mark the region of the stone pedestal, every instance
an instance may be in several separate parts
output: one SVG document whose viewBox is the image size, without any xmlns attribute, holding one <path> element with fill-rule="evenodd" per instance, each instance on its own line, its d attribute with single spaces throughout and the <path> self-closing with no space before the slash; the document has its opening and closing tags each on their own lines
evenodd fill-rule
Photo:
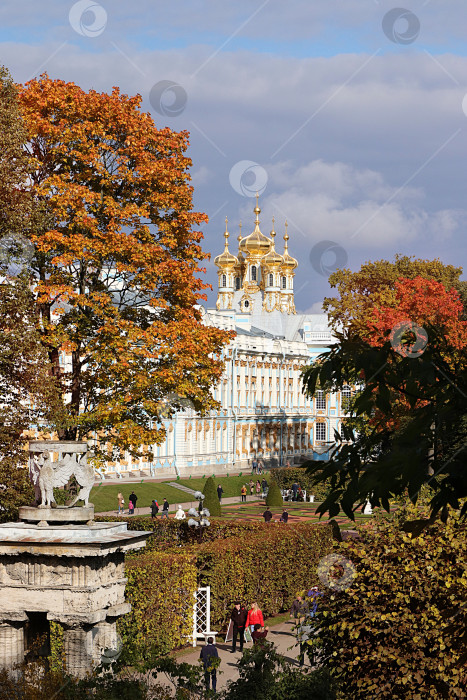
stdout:
<svg viewBox="0 0 467 700">
<path fill-rule="evenodd" d="M 150 532 L 128 531 L 126 523 L 116 522 L 93 522 L 93 508 L 21 508 L 22 522 L 0 524 L 0 667 L 9 668 L 23 661 L 26 652 L 24 628 L 37 618 L 47 626 L 49 621 L 55 621 L 63 626 L 67 671 L 80 678 L 102 661 L 102 656 L 112 657 L 119 653 L 119 642 L 115 624 L 118 617 L 129 611 L 130 607 L 124 597 L 125 588 L 124 551 L 143 547 Z M 47 511 L 47 520 L 42 520 L 42 514 Z"/>
</svg>

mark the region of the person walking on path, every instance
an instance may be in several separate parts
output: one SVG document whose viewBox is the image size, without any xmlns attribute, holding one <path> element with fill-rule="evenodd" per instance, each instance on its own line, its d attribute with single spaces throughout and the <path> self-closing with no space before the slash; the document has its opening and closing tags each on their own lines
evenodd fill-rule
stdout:
<svg viewBox="0 0 467 700">
<path fill-rule="evenodd" d="M 223 488 L 222 487 L 220 483 L 217 488 L 217 492 L 219 503 L 223 502 L 222 501 Z"/>
<path fill-rule="evenodd" d="M 137 501 L 137 497 L 133 490 L 129 497 L 129 514 L 133 515 L 135 510 Z"/>
<path fill-rule="evenodd" d="M 302 594 L 298 593 L 295 599 L 292 604 L 290 611 L 290 617 L 294 617 L 295 620 L 302 620 L 305 618 L 308 611 L 308 608 Z"/>
<path fill-rule="evenodd" d="M 251 626 L 251 632 L 253 633 L 255 625 L 259 623 L 261 627 L 264 627 L 264 620 L 262 612 L 258 605 L 255 601 L 248 612 L 246 626 Z"/>
<path fill-rule="evenodd" d="M 122 514 L 123 516 L 124 512 L 124 500 L 123 495 L 120 491 L 117 496 L 118 502 L 118 515 Z"/>
<path fill-rule="evenodd" d="M 264 471 L 264 463 L 262 459 L 261 459 L 259 460 L 258 461 L 258 474 L 262 474 Z"/>
<path fill-rule="evenodd" d="M 280 519 L 280 522 L 287 523 L 288 521 L 289 515 L 288 511 L 284 508 L 283 512 Z"/>
<path fill-rule="evenodd" d="M 244 483 L 241 489 L 241 502 L 246 502 L 247 490 L 246 486 Z"/>
<path fill-rule="evenodd" d="M 263 513 L 263 516 L 265 523 L 269 523 L 272 519 L 273 516 L 272 513 L 268 507 Z"/>
<path fill-rule="evenodd" d="M 256 457 L 254 457 L 252 461 L 252 473 L 255 474 L 257 473 L 258 467 L 258 463 Z"/>
<path fill-rule="evenodd" d="M 154 519 L 156 519 L 159 511 L 159 507 L 158 503 L 156 499 L 153 499 L 152 503 L 151 504 L 151 517 Z"/>
<path fill-rule="evenodd" d="M 252 496 L 254 495 L 254 491 L 255 485 L 253 481 L 254 480 L 250 480 L 249 484 L 250 492 L 250 496 Z"/>
<path fill-rule="evenodd" d="M 258 499 L 260 497 L 261 489 L 261 484 L 259 480 L 257 480 L 256 483 L 256 495 Z"/>
<path fill-rule="evenodd" d="M 299 486 L 297 482 L 295 482 L 292 484 L 292 488 L 293 496 L 292 500 L 295 501 L 297 500 L 297 491 L 298 493 Z"/>
<path fill-rule="evenodd" d="M 239 635 L 240 652 L 243 651 L 245 628 L 248 614 L 246 609 L 240 602 L 236 602 L 231 614 L 231 619 L 233 628 L 232 633 L 232 647 L 231 651 L 232 653 L 236 651 L 236 644 L 237 636 Z"/>
<path fill-rule="evenodd" d="M 169 508 L 169 504 L 166 498 L 164 498 L 163 506 L 162 508 L 161 519 L 164 517 L 168 519 Z"/>
<path fill-rule="evenodd" d="M 262 498 L 265 498 L 267 494 L 268 488 L 268 483 L 264 477 L 261 483 L 262 491 Z"/>
<path fill-rule="evenodd" d="M 217 668 L 219 664 L 218 660 L 219 656 L 217 648 L 214 644 L 214 640 L 213 637 L 208 637 L 206 646 L 201 649 L 200 658 L 202 660 L 204 668 L 204 675 L 206 690 L 208 693 L 210 689 L 210 685 L 212 685 L 212 690 L 216 693 L 217 677 Z"/>
</svg>

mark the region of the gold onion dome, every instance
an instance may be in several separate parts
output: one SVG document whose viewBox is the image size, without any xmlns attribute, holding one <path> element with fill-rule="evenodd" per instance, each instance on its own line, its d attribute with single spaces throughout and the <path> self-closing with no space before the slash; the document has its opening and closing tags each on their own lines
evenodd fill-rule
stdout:
<svg viewBox="0 0 467 700">
<path fill-rule="evenodd" d="M 298 265 L 298 261 L 294 258 L 289 255 L 288 250 L 288 243 L 289 237 L 287 231 L 288 224 L 285 221 L 286 234 L 285 232 L 284 239 L 285 244 L 284 248 L 283 261 L 281 267 L 290 270 L 294 270 Z"/>
<path fill-rule="evenodd" d="M 270 251 L 261 258 L 261 263 L 267 266 L 277 266 L 283 264 L 283 258 L 280 254 L 275 251 L 275 240 L 276 233 L 274 229 L 274 217 L 273 219 L 273 228 L 271 232 L 271 239 L 272 239 Z"/>
<path fill-rule="evenodd" d="M 225 245 L 224 252 L 220 255 L 215 258 L 214 264 L 220 268 L 231 267 L 239 264 L 238 258 L 235 255 L 231 254 L 228 248 L 228 243 L 229 233 L 227 229 L 227 225 L 228 221 L 227 216 L 225 220 L 226 225 L 226 229 L 224 235 L 225 241 Z"/>
<path fill-rule="evenodd" d="M 271 240 L 260 231 L 259 224 L 259 214 L 261 210 L 258 205 L 258 194 L 257 196 L 257 202 L 254 211 L 256 216 L 255 223 L 255 229 L 250 235 L 242 239 L 239 244 L 239 252 L 248 254 L 249 255 L 257 255 L 261 256 L 270 251 L 271 244 Z"/>
</svg>

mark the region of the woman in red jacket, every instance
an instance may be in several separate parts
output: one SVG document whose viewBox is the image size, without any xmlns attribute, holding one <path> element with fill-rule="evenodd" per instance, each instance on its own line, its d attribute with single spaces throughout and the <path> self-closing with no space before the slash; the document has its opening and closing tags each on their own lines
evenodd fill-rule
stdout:
<svg viewBox="0 0 467 700">
<path fill-rule="evenodd" d="M 247 620 L 246 625 L 251 627 L 251 632 L 253 632 L 255 624 L 259 624 L 264 628 L 264 621 L 262 612 L 256 602 L 253 602 L 251 608 L 248 612 Z"/>
</svg>

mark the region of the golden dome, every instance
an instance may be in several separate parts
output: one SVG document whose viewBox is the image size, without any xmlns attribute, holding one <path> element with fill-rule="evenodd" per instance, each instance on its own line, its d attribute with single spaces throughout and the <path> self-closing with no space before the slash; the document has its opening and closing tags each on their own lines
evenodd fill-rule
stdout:
<svg viewBox="0 0 467 700">
<path fill-rule="evenodd" d="M 284 236 L 285 245 L 284 248 L 283 260 L 281 268 L 291 271 L 298 267 L 298 261 L 294 258 L 289 255 L 288 250 L 288 243 L 289 237 L 287 231 L 288 224 L 286 220 L 285 224 L 286 232 Z"/>
<path fill-rule="evenodd" d="M 233 267 L 239 264 L 238 258 L 229 252 L 228 243 L 229 233 L 227 229 L 227 225 L 228 221 L 226 216 L 225 222 L 226 224 L 226 229 L 224 234 L 225 242 L 225 248 L 223 253 L 215 258 L 214 264 L 220 268 Z"/>
<path fill-rule="evenodd" d="M 248 236 L 242 239 L 239 243 L 239 253 L 245 253 L 249 255 L 261 256 L 270 251 L 271 244 L 271 240 L 260 231 L 259 224 L 259 214 L 261 210 L 258 205 L 258 200 L 254 212 L 256 215 L 254 231 Z"/>
<path fill-rule="evenodd" d="M 261 264 L 269 267 L 278 266 L 283 263 L 283 258 L 280 254 L 275 251 L 275 240 L 276 233 L 274 229 L 274 217 L 273 219 L 273 228 L 270 235 L 272 240 L 271 245 L 270 251 L 261 258 Z"/>
</svg>

